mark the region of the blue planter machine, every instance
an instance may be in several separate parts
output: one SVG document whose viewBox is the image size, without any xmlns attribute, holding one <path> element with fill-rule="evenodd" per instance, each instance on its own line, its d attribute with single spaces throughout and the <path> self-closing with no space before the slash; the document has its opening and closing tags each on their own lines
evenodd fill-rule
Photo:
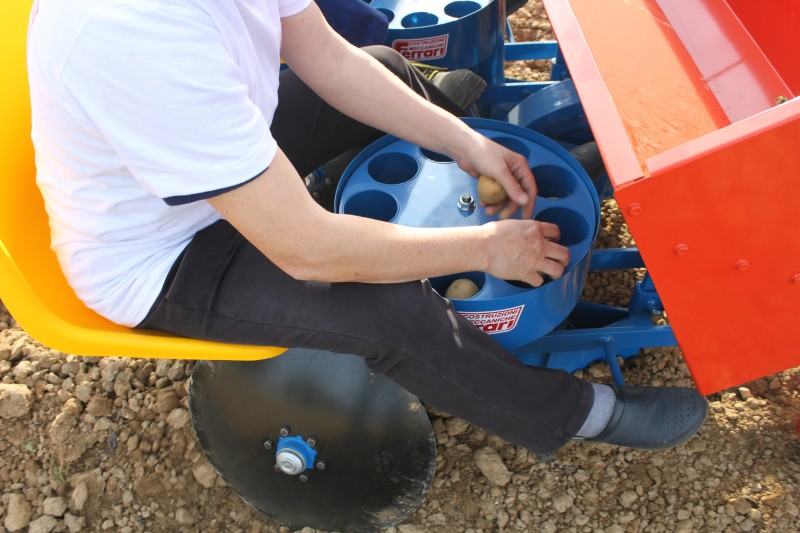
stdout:
<svg viewBox="0 0 800 533">
<path fill-rule="evenodd" d="M 526 157 L 537 179 L 539 191 L 533 219 L 558 224 L 562 234 L 561 243 L 570 249 L 571 261 L 563 277 L 535 288 L 517 281 L 498 279 L 482 272 L 469 272 L 431 279 L 432 286 L 442 295 L 453 280 L 467 277 L 479 287 L 476 296 L 452 302 L 457 311 L 508 349 L 521 354 L 532 341 L 563 325 L 579 299 L 590 262 L 592 244 L 597 233 L 600 216 L 599 202 L 593 185 L 583 170 L 566 151 L 553 141 L 528 129 L 499 121 L 483 119 L 465 119 L 471 127 L 498 143 Z M 477 201 L 477 181 L 459 168 L 451 159 L 388 136 L 369 146 L 353 161 L 340 182 L 336 203 L 337 212 L 373 218 L 408 226 L 425 227 L 475 226 L 496 220 L 497 215 L 490 217 Z M 546 359 L 541 355 L 535 363 L 546 364 Z"/>
<path fill-rule="evenodd" d="M 406 0 L 373 0 L 369 3 L 390 19 L 386 44 L 413 60 L 448 69 L 470 68 L 485 78 L 489 86 L 479 102 L 478 117 L 465 119 L 469 126 L 527 158 L 540 189 L 533 218 L 558 224 L 572 257 L 564 276 L 535 288 L 510 280 L 497 279 L 481 272 L 466 272 L 429 280 L 441 295 L 456 278 L 469 278 L 480 288 L 477 295 L 451 303 L 460 314 L 493 337 L 526 364 L 575 371 L 597 361 L 607 361 L 615 383 L 624 383 L 618 359 L 632 357 L 644 347 L 676 345 L 670 326 L 654 325 L 653 317 L 663 314 L 662 304 L 648 275 L 636 285 L 626 309 L 584 301 L 580 298 L 589 271 L 645 267 L 637 249 L 596 249 L 594 245 L 600 222 L 600 199 L 612 194 L 603 171 L 591 177 L 571 154 L 592 141 L 592 133 L 555 42 L 516 43 L 511 41 L 505 15 L 525 2 Z M 194 426 L 204 452 L 228 484 L 258 510 L 291 527 L 354 532 L 381 530 L 403 521 L 420 505 L 433 479 L 436 449 L 430 422 L 419 400 L 382 376 L 371 375 L 358 357 L 295 348 L 276 358 L 253 363 L 198 361 L 189 394 Z M 343 173 L 335 197 L 336 211 L 410 226 L 431 227 L 478 225 L 493 220 L 477 202 L 476 182 L 447 157 L 387 135 L 357 155 Z M 551 82 L 526 82 L 504 78 L 504 61 L 547 59 L 551 61 Z"/>
</svg>

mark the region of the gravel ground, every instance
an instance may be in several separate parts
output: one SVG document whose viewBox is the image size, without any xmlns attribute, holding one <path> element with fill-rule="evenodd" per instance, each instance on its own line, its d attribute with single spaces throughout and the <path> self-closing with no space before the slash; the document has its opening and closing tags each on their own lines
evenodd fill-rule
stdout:
<svg viewBox="0 0 800 533">
<path fill-rule="evenodd" d="M 800 369 L 792 369 L 709 397 L 710 417 L 698 436 L 683 446 L 664 452 L 638 452 L 602 445 L 570 444 L 551 456 L 539 457 L 444 413 L 430 411 L 438 448 L 436 476 L 425 503 L 403 524 L 389 531 L 404 533 L 497 532 L 703 532 L 800 531 L 800 443 L 793 427 L 800 416 Z M 285 533 L 289 531 L 254 511 L 222 483 L 199 449 L 191 427 L 186 395 L 193 362 L 142 359 L 82 358 L 49 349 L 29 338 L 0 304 L 0 531 L 60 532 L 103 531 L 164 533 L 176 531 Z M 678 349 L 647 349 L 626 362 L 623 368 L 628 383 L 690 387 L 692 381 Z M 584 291 L 585 299 L 623 306 L 640 271 L 592 273 Z M 511 18 L 517 40 L 553 38 L 538 1 L 532 1 Z M 613 200 L 606 201 L 598 246 L 627 246 L 633 243 Z M 546 79 L 545 64 L 531 62 L 509 65 L 509 74 L 522 79 Z M 596 381 L 610 381 L 608 370 L 596 364 L 578 373 Z"/>
</svg>

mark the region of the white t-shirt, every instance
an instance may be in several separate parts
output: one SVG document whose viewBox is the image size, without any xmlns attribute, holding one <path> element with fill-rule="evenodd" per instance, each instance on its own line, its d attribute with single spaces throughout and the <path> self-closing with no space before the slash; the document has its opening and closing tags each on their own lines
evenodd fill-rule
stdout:
<svg viewBox="0 0 800 533">
<path fill-rule="evenodd" d="M 52 246 L 71 286 L 88 306 L 116 323 L 133 326 L 141 322 L 155 300 L 174 261 L 195 233 L 221 217 L 204 199 L 252 180 L 269 166 L 278 147 L 269 130 L 277 102 L 281 33 L 280 18 L 296 14 L 307 7 L 311 0 L 74 0 L 36 2 L 33 7 L 28 41 L 28 64 L 33 116 L 32 135 L 36 151 L 37 177 L 50 219 Z"/>
</svg>

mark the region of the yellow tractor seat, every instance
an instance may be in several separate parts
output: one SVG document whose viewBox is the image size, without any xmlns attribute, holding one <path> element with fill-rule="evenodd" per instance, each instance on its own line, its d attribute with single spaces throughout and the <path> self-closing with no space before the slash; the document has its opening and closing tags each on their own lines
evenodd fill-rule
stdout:
<svg viewBox="0 0 800 533">
<path fill-rule="evenodd" d="M 42 197 L 35 183 L 34 155 L 30 135 L 30 104 L 26 74 L 25 47 L 30 2 L 10 0 L 0 4 L 0 19 L 5 27 L 0 36 L 0 71 L 4 76 L 3 97 L 0 101 L 0 221 L 0 298 L 21 327 L 34 339 L 54 349 L 79 355 L 234 360 L 254 360 L 268 358 L 282 353 L 284 348 L 222 344 L 178 337 L 158 332 L 132 329 L 119 326 L 105 319 L 83 305 L 66 282 L 50 246 L 49 226 Z"/>
</svg>

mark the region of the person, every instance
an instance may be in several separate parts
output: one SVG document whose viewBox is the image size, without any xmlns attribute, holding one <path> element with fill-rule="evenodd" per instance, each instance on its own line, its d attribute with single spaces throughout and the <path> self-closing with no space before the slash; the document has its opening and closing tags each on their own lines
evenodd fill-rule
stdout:
<svg viewBox="0 0 800 533">
<path fill-rule="evenodd" d="M 697 433 L 706 415 L 706 400 L 690 388 L 615 387 L 589 383 L 563 371 L 528 367 L 456 313 L 450 303 L 434 291 L 426 278 L 481 270 L 497 277 L 540 285 L 544 276 L 559 278 L 570 258 L 555 225 L 531 220 L 537 188 L 526 159 L 488 140 L 456 117 L 465 111 L 393 51 L 384 47 L 355 48 L 334 32 L 311 0 L 180 0 L 176 2 L 126 0 L 54 2 L 38 0 L 32 8 L 28 40 L 28 60 L 37 178 L 50 217 L 52 244 L 69 283 L 86 305 L 118 324 L 225 342 L 312 348 L 362 356 L 371 371 L 387 376 L 429 404 L 537 453 L 553 451 L 574 438 L 653 450 L 677 445 Z M 313 201 L 300 178 L 337 154 L 375 139 L 386 132 L 450 157 L 468 174 L 492 176 L 507 190 L 508 200 L 486 208 L 500 219 L 479 227 L 414 228 L 329 212 Z M 280 71 L 281 58 L 291 69 Z"/>
</svg>

